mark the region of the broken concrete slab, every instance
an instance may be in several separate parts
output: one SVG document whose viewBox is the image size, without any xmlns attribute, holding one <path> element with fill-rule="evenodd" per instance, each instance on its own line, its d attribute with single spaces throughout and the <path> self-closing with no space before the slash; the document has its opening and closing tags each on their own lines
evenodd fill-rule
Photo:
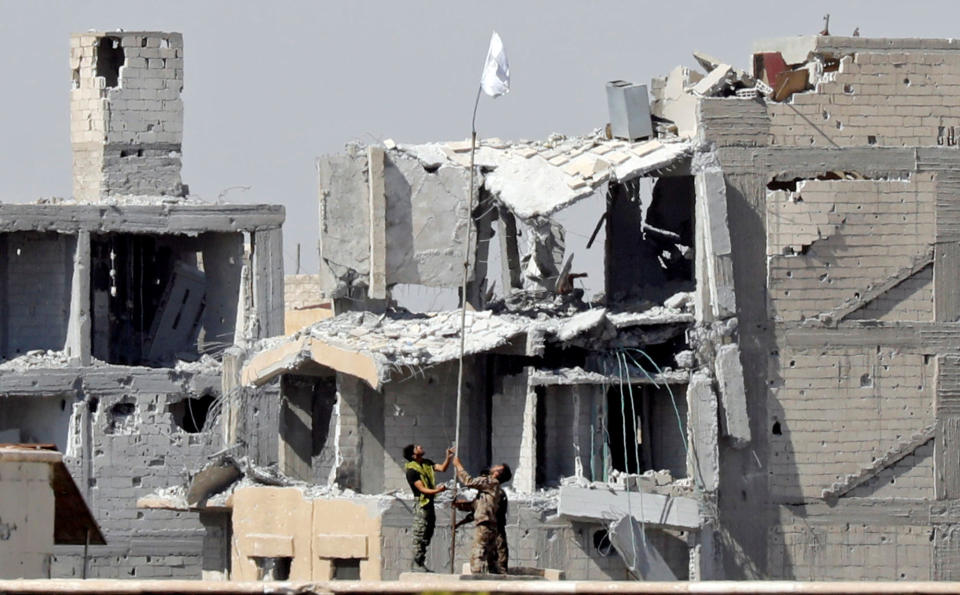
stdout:
<svg viewBox="0 0 960 595">
<path fill-rule="evenodd" d="M 735 344 L 728 344 L 718 347 L 714 365 L 724 412 L 724 426 L 725 434 L 731 438 L 731 442 L 734 448 L 743 448 L 749 444 L 751 440 L 749 417 L 747 408 L 742 364 L 740 358 L 740 348 Z"/>
<path fill-rule="evenodd" d="M 719 456 L 717 439 L 718 435 L 718 408 L 717 399 L 712 387 L 711 378 L 701 370 L 691 375 L 687 390 L 688 412 L 688 426 L 690 433 L 688 461 L 689 473 L 704 492 L 715 492 L 719 485 Z"/>
<path fill-rule="evenodd" d="M 170 204 L 158 205 L 128 203 L 90 205 L 65 202 L 60 204 L 20 204 L 0 203 L 0 233 L 24 231 L 55 231 L 63 233 L 76 233 L 82 230 L 97 233 L 134 231 L 146 234 L 195 235 L 207 232 L 236 232 L 278 227 L 284 222 L 284 206 L 247 204 L 241 205 Z"/>
<path fill-rule="evenodd" d="M 719 94 L 723 89 L 732 84 L 734 76 L 733 67 L 727 64 L 718 64 L 709 74 L 691 88 L 693 94 L 700 97 L 707 97 Z"/>
<path fill-rule="evenodd" d="M 631 492 L 609 488 L 603 489 L 592 489 L 566 485 L 561 487 L 557 511 L 560 516 L 576 521 L 605 523 L 619 520 L 625 516 L 631 516 L 635 519 L 650 526 L 676 529 L 695 530 L 700 527 L 699 503 L 693 498 L 667 496 L 644 492 Z"/>
<path fill-rule="evenodd" d="M 676 581 L 677 577 L 667 564 L 654 543 L 645 538 L 643 526 L 634 518 L 630 516 L 625 516 L 609 525 L 608 534 L 616 550 L 631 573 L 645 581 Z"/>
</svg>

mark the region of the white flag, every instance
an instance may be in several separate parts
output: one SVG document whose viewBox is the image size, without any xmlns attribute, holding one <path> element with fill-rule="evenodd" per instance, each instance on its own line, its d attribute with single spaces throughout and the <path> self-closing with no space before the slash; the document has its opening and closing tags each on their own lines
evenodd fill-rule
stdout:
<svg viewBox="0 0 960 595">
<path fill-rule="evenodd" d="M 488 95 L 492 97 L 498 97 L 508 92 L 510 83 L 509 66 L 501 38 L 497 33 L 493 31 L 481 78 L 481 88 Z"/>
</svg>

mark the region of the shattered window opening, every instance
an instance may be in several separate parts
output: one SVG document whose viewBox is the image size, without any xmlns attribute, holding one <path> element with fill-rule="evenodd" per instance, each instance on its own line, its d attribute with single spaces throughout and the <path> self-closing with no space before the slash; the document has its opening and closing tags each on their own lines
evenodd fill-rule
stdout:
<svg viewBox="0 0 960 595">
<path fill-rule="evenodd" d="M 96 76 L 103 77 L 107 88 L 115 88 L 119 86 L 119 81 L 120 69 L 125 63 L 125 54 L 119 38 L 115 37 L 102 37 L 99 42 L 97 48 Z"/>
<path fill-rule="evenodd" d="M 200 433 L 204 430 L 211 407 L 216 399 L 210 394 L 195 398 L 185 398 L 168 405 L 168 412 L 172 415 L 175 425 L 185 432 L 192 434 Z"/>
</svg>

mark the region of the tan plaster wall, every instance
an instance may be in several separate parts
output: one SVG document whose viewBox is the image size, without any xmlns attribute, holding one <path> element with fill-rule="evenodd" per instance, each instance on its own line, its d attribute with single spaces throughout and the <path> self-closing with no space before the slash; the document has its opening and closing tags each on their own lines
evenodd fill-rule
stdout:
<svg viewBox="0 0 960 595">
<path fill-rule="evenodd" d="M 248 487 L 237 490 L 232 497 L 233 512 L 232 580 L 258 581 L 258 568 L 254 557 L 277 557 L 292 556 L 289 580 L 330 580 L 333 572 L 333 559 L 359 558 L 361 580 L 381 580 L 381 518 L 375 504 L 343 499 L 306 499 L 298 488 Z"/>
<path fill-rule="evenodd" d="M 54 516 L 55 510 L 54 495 L 50 483 L 51 465 L 46 462 L 14 461 L 0 460 L 0 578 L 6 579 L 19 578 L 49 578 L 49 557 L 53 550 L 54 538 Z"/>
</svg>

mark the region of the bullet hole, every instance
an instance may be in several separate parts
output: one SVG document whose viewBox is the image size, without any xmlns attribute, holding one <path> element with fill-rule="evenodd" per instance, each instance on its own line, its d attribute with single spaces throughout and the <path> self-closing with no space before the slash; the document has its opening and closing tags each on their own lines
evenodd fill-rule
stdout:
<svg viewBox="0 0 960 595">
<path fill-rule="evenodd" d="M 125 56 L 124 51 L 120 44 L 120 39 L 115 37 L 104 37 L 100 39 L 97 48 L 97 59 L 95 73 L 97 77 L 103 77 L 107 88 L 118 88 L 120 67 L 125 64 Z"/>
<path fill-rule="evenodd" d="M 147 47 L 147 38 L 145 37 L 141 38 L 140 39 L 140 44 L 143 48 Z"/>
<path fill-rule="evenodd" d="M 830 118 L 830 113 L 826 110 L 822 112 L 822 116 L 824 120 L 829 120 Z"/>
<path fill-rule="evenodd" d="M 205 395 L 198 398 L 186 398 L 168 405 L 168 410 L 173 417 L 173 420 L 177 427 L 188 433 L 194 434 L 202 431 L 207 419 L 210 407 L 214 400 L 213 395 Z"/>
<path fill-rule="evenodd" d="M 847 84 L 843 85 L 843 93 L 846 94 L 854 94 L 854 90 L 852 85 L 850 84 Z"/>
<path fill-rule="evenodd" d="M 866 374 L 861 375 L 860 380 L 860 387 L 869 387 L 873 386 L 873 382 L 871 376 L 865 373 Z"/>
<path fill-rule="evenodd" d="M 789 363 L 789 367 L 792 368 L 794 368 L 796 365 L 796 360 L 791 360 Z"/>
<path fill-rule="evenodd" d="M 843 123 L 839 120 L 837 120 L 835 125 L 838 130 L 842 130 L 843 128 Z"/>
<path fill-rule="evenodd" d="M 71 81 L 71 85 L 72 89 L 80 89 L 80 70 L 81 69 L 77 68 L 72 70 Z"/>
<path fill-rule="evenodd" d="M 775 421 L 773 425 L 772 430 L 773 435 L 777 435 L 778 436 L 782 435 L 781 425 L 779 421 Z"/>
<path fill-rule="evenodd" d="M 876 136 L 872 135 L 867 136 L 867 141 L 869 145 L 875 145 L 877 144 L 877 140 Z"/>
<path fill-rule="evenodd" d="M 904 77 L 903 82 L 906 86 L 910 86 L 911 84 L 911 82 L 909 78 L 905 78 Z"/>
<path fill-rule="evenodd" d="M 131 483 L 132 487 L 141 487 L 142 483 L 142 478 L 140 477 L 134 477 L 131 479 Z"/>
</svg>

